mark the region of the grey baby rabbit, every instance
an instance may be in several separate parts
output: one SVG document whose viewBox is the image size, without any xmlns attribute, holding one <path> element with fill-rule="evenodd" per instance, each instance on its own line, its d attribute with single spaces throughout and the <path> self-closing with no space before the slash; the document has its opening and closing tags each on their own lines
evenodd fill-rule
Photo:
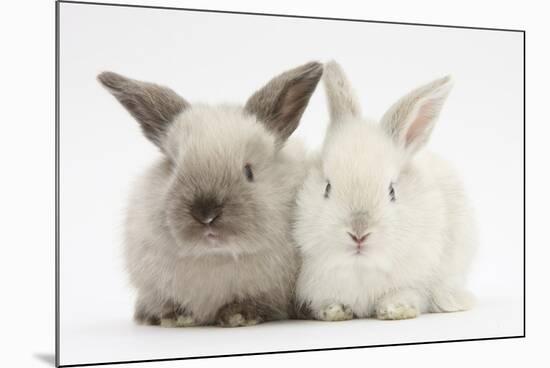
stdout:
<svg viewBox="0 0 550 368">
<path fill-rule="evenodd" d="M 300 144 L 286 141 L 296 128 L 322 73 L 322 64 L 311 62 L 277 76 L 250 97 L 244 106 L 191 104 L 168 88 L 127 78 L 111 72 L 101 73 L 97 78 L 117 99 L 139 123 L 145 136 L 159 148 L 163 155 L 143 174 L 130 198 L 125 226 L 125 258 L 131 281 L 138 291 L 134 317 L 138 323 L 167 326 L 192 326 L 197 325 L 244 326 L 288 317 L 297 269 L 297 257 L 290 233 L 290 220 L 296 193 L 304 175 L 304 155 Z"/>
</svg>

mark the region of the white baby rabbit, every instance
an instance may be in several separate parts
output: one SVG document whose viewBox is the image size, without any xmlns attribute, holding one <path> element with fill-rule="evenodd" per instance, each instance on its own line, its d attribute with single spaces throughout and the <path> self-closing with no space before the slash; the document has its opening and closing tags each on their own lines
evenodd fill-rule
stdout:
<svg viewBox="0 0 550 368">
<path fill-rule="evenodd" d="M 145 136 L 158 146 L 162 154 L 137 183 L 128 205 L 125 234 L 125 258 L 131 281 L 138 291 L 134 318 L 140 323 L 168 326 L 187 326 L 217 324 L 223 326 L 243 326 L 287 317 L 297 271 L 296 248 L 292 241 L 290 220 L 296 193 L 305 175 L 303 153 L 300 145 L 284 144 L 296 128 L 322 73 L 322 64 L 312 62 L 279 75 L 250 97 L 245 106 L 190 104 L 169 88 L 130 79 L 111 72 L 104 72 L 97 77 L 140 124 Z"/>
<path fill-rule="evenodd" d="M 413 318 L 423 312 L 449 312 L 469 309 L 473 301 L 471 294 L 464 289 L 465 277 L 477 243 L 475 224 L 460 181 L 453 169 L 439 157 L 421 150 L 427 141 L 451 87 L 451 79 L 447 77 L 436 80 L 409 93 L 392 106 L 378 124 L 361 116 L 358 102 L 340 66 L 334 61 L 324 67 L 324 79 L 331 119 L 321 154 L 314 159 L 303 187 L 298 195 L 297 217 L 294 234 L 303 258 L 303 263 L 297 283 L 297 304 L 311 318 L 334 321 L 374 316 L 379 319 L 398 319 Z"/>
</svg>

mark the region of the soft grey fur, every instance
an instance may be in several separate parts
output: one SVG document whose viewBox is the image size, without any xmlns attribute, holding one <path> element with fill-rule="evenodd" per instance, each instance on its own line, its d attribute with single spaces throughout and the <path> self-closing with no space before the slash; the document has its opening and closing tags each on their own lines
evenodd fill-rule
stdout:
<svg viewBox="0 0 550 368">
<path fill-rule="evenodd" d="M 162 138 L 170 122 L 189 105 L 186 101 L 169 88 L 164 87 L 151 83 L 138 81 L 127 78 L 112 72 L 103 72 L 98 77 L 99 81 L 109 90 L 140 124 L 145 135 L 147 137 L 160 147 Z"/>
<path fill-rule="evenodd" d="M 241 326 L 287 317 L 297 270 L 297 258 L 290 234 L 290 218 L 297 189 L 303 179 L 304 165 L 301 145 L 285 141 L 295 129 L 322 73 L 322 66 L 318 63 L 309 63 L 276 77 L 253 95 L 244 108 L 237 106 L 190 105 L 168 88 L 132 80 L 112 73 L 103 73 L 98 77 L 140 123 L 146 136 L 161 148 L 163 155 L 139 180 L 130 198 L 127 214 L 125 252 L 127 267 L 132 284 L 138 289 L 135 317 L 138 322 L 168 326 L 190 326 L 216 323 L 223 326 Z M 246 165 L 252 169 L 253 178 L 247 176 Z"/>
<path fill-rule="evenodd" d="M 270 81 L 269 88 L 263 88 L 252 95 L 246 104 L 245 109 L 254 114 L 260 119 L 269 125 L 270 129 L 275 131 L 279 137 L 280 142 L 286 140 L 297 127 L 310 98 L 316 87 L 320 77 L 321 66 L 315 62 L 311 62 L 300 67 L 288 71 Z"/>
</svg>

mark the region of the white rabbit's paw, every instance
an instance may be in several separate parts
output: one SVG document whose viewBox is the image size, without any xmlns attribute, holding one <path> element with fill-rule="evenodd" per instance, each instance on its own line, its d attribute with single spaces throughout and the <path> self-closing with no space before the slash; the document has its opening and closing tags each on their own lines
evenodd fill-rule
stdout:
<svg viewBox="0 0 550 368">
<path fill-rule="evenodd" d="M 318 319 L 325 321 L 338 321 L 351 320 L 353 317 L 353 312 L 351 308 L 340 303 L 332 303 L 322 308 L 318 313 Z"/>
<path fill-rule="evenodd" d="M 377 308 L 376 313 L 376 318 L 383 320 L 396 320 L 416 318 L 419 314 L 418 309 L 413 305 L 408 303 L 398 302 L 396 303 L 389 303 L 381 305 Z"/>
</svg>

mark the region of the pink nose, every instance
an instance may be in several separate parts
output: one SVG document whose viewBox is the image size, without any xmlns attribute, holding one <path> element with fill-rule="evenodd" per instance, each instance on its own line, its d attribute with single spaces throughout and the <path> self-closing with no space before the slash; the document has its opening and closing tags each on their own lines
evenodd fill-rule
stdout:
<svg viewBox="0 0 550 368">
<path fill-rule="evenodd" d="M 348 233 L 348 234 L 357 245 L 359 247 L 361 246 L 368 236 L 369 235 L 368 233 L 363 235 L 364 236 L 359 237 L 356 235 L 349 232 Z"/>
</svg>

